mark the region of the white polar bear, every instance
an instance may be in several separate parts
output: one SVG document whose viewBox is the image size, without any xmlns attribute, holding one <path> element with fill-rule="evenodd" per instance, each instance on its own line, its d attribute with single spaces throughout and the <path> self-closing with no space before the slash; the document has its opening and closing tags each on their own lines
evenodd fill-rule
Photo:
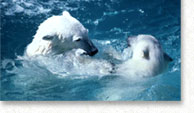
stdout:
<svg viewBox="0 0 194 113">
<path fill-rule="evenodd" d="M 169 62 L 173 61 L 172 60 L 166 53 L 164 53 L 161 47 L 161 46 L 156 38 L 150 35 L 140 35 L 136 36 L 130 37 L 128 39 L 128 45 L 131 50 L 132 54 L 130 59 L 129 59 L 123 63 L 117 66 L 117 72 L 118 74 L 134 76 L 141 76 L 145 77 L 150 76 L 155 76 L 163 72 L 167 67 Z M 128 50 L 127 48 L 126 50 Z"/>
<path fill-rule="evenodd" d="M 98 50 L 91 41 L 88 37 L 88 31 L 78 20 L 73 17 L 66 11 L 64 11 L 62 15 L 58 16 L 53 16 L 49 18 L 42 23 L 40 25 L 36 33 L 32 42 L 27 46 L 26 51 L 27 56 L 43 55 L 52 54 L 58 54 L 63 53 L 70 50 L 75 49 L 81 49 L 87 54 L 91 56 L 95 55 L 98 51 Z"/>
</svg>

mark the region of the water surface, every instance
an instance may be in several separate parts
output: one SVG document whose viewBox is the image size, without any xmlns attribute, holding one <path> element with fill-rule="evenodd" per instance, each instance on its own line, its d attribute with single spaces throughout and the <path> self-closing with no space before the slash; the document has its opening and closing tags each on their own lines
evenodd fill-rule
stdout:
<svg viewBox="0 0 194 113">
<path fill-rule="evenodd" d="M 177 100 L 181 99 L 180 89 L 181 85 L 180 79 L 181 77 L 180 73 L 181 71 L 180 44 L 180 0 L 108 0 L 47 0 L 1 0 L 1 35 L 1 100 L 107 100 Z M 151 78 L 144 78 L 136 80 L 127 79 L 117 75 L 101 75 L 91 69 L 89 70 L 90 74 L 68 75 L 68 73 L 59 73 L 63 68 L 64 64 L 62 63 L 50 61 L 50 62 L 41 61 L 49 64 L 45 65 L 41 65 L 40 62 L 27 60 L 18 60 L 18 56 L 23 56 L 25 48 L 32 40 L 40 23 L 53 15 L 60 15 L 65 10 L 69 11 L 71 15 L 78 19 L 85 27 L 89 29 L 89 35 L 93 42 L 98 47 L 100 52 L 94 57 L 98 59 L 106 48 L 112 46 L 116 51 L 121 52 L 127 47 L 126 40 L 128 36 L 142 34 L 150 34 L 156 37 L 160 42 L 165 52 L 171 56 L 174 60 L 170 65 L 168 71 L 158 76 Z M 58 71 L 55 73 L 49 69 L 56 70 Z M 102 57 L 106 60 L 110 60 L 107 57 Z M 87 70 L 87 68 L 82 67 L 82 70 Z"/>
</svg>

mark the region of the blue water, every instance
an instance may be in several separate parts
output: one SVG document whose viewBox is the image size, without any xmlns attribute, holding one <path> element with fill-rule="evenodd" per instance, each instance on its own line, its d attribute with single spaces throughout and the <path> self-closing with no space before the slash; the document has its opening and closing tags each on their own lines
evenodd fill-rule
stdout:
<svg viewBox="0 0 194 113">
<path fill-rule="evenodd" d="M 0 0 L 1 14 L 1 73 L 1 100 L 106 100 L 181 100 L 181 76 L 180 39 L 180 0 L 66 0 L 68 1 L 60 0 Z M 158 39 L 164 50 L 168 54 L 173 58 L 173 62 L 170 63 L 168 70 L 159 76 L 148 78 L 144 78 L 137 80 L 132 80 L 116 75 L 100 75 L 97 73 L 89 75 L 74 75 L 62 76 L 59 72 L 55 73 L 51 72 L 47 67 L 43 66 L 38 62 L 18 59 L 18 57 L 22 57 L 26 46 L 31 42 L 40 23 L 52 15 L 60 15 L 65 10 L 69 11 L 73 17 L 77 18 L 85 27 L 89 29 L 89 35 L 95 45 L 99 48 L 99 53 L 93 57 L 95 58 L 99 58 L 107 46 L 111 46 L 117 51 L 122 52 L 127 45 L 126 42 L 127 36 L 142 34 L 150 34 L 154 36 Z M 47 62 L 54 66 L 56 70 L 62 70 L 61 67 L 65 64 L 55 63 Z M 82 68 L 82 70 L 87 70 L 86 68 Z M 109 58 L 102 57 L 106 60 Z"/>
</svg>

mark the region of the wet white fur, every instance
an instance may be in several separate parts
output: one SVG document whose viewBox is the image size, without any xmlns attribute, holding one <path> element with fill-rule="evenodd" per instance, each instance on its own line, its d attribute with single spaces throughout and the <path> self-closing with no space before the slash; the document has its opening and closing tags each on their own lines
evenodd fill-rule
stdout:
<svg viewBox="0 0 194 113">
<path fill-rule="evenodd" d="M 73 48 L 74 44 L 71 42 L 74 41 L 78 37 L 85 38 L 86 41 L 90 39 L 86 38 L 88 37 L 88 31 L 78 20 L 73 17 L 66 11 L 65 12 L 64 10 L 63 15 L 55 16 L 53 16 L 49 18 L 42 23 L 40 24 L 32 42 L 28 45 L 26 49 L 26 53 L 28 56 L 41 55 L 45 55 L 51 53 L 61 53 L 65 52 L 70 49 Z M 44 35 L 45 36 L 53 36 L 54 38 L 55 39 L 47 40 L 43 40 Z"/>
</svg>

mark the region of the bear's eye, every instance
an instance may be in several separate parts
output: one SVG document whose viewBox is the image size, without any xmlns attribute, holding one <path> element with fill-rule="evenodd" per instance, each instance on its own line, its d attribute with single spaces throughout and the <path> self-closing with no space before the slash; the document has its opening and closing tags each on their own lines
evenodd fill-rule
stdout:
<svg viewBox="0 0 194 113">
<path fill-rule="evenodd" d="M 51 40 L 55 37 L 53 36 L 47 35 L 42 38 L 44 40 Z"/>
<path fill-rule="evenodd" d="M 78 40 L 74 40 L 77 41 L 81 41 L 81 38 L 76 39 Z"/>
<path fill-rule="evenodd" d="M 73 36 L 73 41 L 77 41 L 76 42 L 81 40 L 81 37 L 77 36 Z"/>
</svg>

